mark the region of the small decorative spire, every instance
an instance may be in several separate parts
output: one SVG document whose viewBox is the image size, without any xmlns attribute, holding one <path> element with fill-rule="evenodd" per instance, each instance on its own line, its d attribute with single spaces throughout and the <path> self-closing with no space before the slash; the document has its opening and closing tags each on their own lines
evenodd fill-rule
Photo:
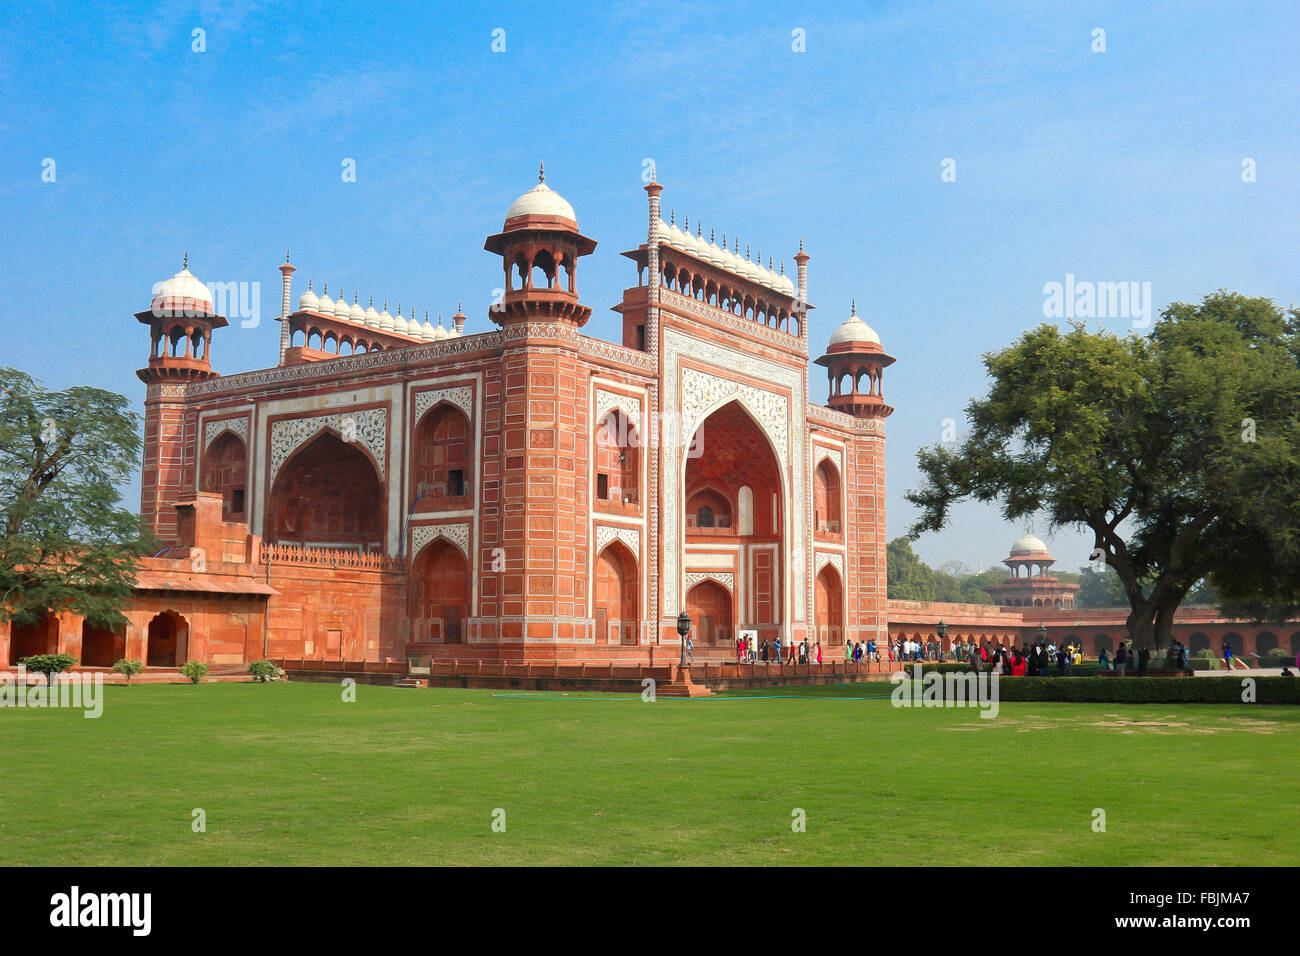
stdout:
<svg viewBox="0 0 1300 956">
<path fill-rule="evenodd" d="M 312 291 L 312 281 L 309 277 L 308 284 L 308 292 Z"/>
<path fill-rule="evenodd" d="M 773 256 L 769 255 L 768 268 L 768 272 L 773 271 Z"/>
<path fill-rule="evenodd" d="M 397 306 L 397 316 L 400 317 L 402 316 L 402 307 L 400 301 L 398 301 Z"/>
<path fill-rule="evenodd" d="M 675 208 L 670 211 L 670 225 L 675 226 Z"/>
<path fill-rule="evenodd" d="M 359 304 L 359 293 L 354 289 L 354 305 Z"/>
<path fill-rule="evenodd" d="M 545 179 L 544 166 L 544 162 L 539 161 L 539 184 L 544 183 Z"/>
<path fill-rule="evenodd" d="M 799 240 L 799 252 L 803 252 L 804 250 L 803 240 L 802 237 Z"/>
<path fill-rule="evenodd" d="M 784 268 L 784 259 L 783 259 L 780 265 L 780 275 L 784 276 L 785 275 Z"/>
<path fill-rule="evenodd" d="M 458 300 L 458 306 L 457 310 L 458 314 L 461 313 L 462 309 L 462 300 Z"/>
<path fill-rule="evenodd" d="M 441 328 L 443 327 L 443 320 L 442 313 L 438 313 L 438 327 Z"/>
<path fill-rule="evenodd" d="M 328 284 L 324 282 L 322 296 L 328 296 Z"/>
<path fill-rule="evenodd" d="M 702 241 L 702 224 L 697 224 L 697 238 Z"/>
<path fill-rule="evenodd" d="M 290 258 L 289 251 L 287 248 L 286 251 L 285 263 L 288 264 L 290 263 Z"/>
<path fill-rule="evenodd" d="M 426 312 L 425 317 L 424 324 L 427 325 L 429 324 L 429 316 L 430 314 L 429 309 L 426 308 Z"/>
<path fill-rule="evenodd" d="M 188 265 L 188 250 L 186 249 L 184 253 L 183 260 L 183 269 L 187 269 Z"/>
<path fill-rule="evenodd" d="M 725 251 L 727 247 L 726 236 L 725 238 L 725 231 L 722 235 L 722 239 L 721 248 Z"/>
<path fill-rule="evenodd" d="M 751 247 L 749 243 L 747 243 L 746 250 L 746 261 L 750 261 L 751 257 Z M 737 240 L 737 253 L 738 251 L 738 238 Z"/>
<path fill-rule="evenodd" d="M 373 309 L 373 294 L 369 294 L 369 307 Z"/>
<path fill-rule="evenodd" d="M 855 297 L 852 301 L 851 310 L 851 315 L 856 316 L 856 302 Z"/>
<path fill-rule="evenodd" d="M 716 245 L 715 235 L 715 231 L 711 228 L 710 244 Z"/>
<path fill-rule="evenodd" d="M 387 302 L 386 296 L 383 301 L 383 312 L 387 312 L 388 309 Z"/>
</svg>

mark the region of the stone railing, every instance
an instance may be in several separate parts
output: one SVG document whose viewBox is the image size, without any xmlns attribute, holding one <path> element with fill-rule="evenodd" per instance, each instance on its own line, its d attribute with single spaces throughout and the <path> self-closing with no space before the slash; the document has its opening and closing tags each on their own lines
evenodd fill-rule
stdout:
<svg viewBox="0 0 1300 956">
<path fill-rule="evenodd" d="M 269 564 L 275 564 L 312 567 L 324 567 L 387 571 L 404 571 L 404 563 L 383 553 L 365 553 L 349 549 L 317 548 L 307 548 L 283 544 L 263 544 L 261 551 L 263 561 Z"/>
</svg>

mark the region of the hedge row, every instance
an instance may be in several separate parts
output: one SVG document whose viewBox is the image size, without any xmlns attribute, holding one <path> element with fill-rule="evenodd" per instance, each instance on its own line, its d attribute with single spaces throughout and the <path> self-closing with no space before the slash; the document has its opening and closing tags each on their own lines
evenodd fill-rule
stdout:
<svg viewBox="0 0 1300 956">
<path fill-rule="evenodd" d="M 1243 701 L 1246 677 L 1226 677 L 1175 679 L 1145 677 L 1120 680 L 1107 677 L 1081 677 L 1073 679 L 1016 677 L 998 679 L 998 692 L 1000 701 L 1037 702 L 1166 703 L 1219 703 L 1300 704 L 1300 678 L 1284 677 L 1248 678 L 1254 681 L 1254 701 Z M 946 679 L 933 682 L 933 692 L 921 684 L 913 689 L 915 696 L 928 691 L 942 700 L 950 682 Z"/>
</svg>

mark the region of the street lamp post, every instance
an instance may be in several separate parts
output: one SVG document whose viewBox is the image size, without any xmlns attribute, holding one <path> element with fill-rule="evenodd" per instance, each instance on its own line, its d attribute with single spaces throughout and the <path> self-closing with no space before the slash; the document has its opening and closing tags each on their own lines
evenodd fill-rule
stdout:
<svg viewBox="0 0 1300 956">
<path fill-rule="evenodd" d="M 684 669 L 687 665 L 686 657 L 687 637 L 690 631 L 692 622 L 688 614 L 684 610 L 679 613 L 676 626 L 678 634 L 681 638 L 681 647 L 680 666 Z"/>
</svg>

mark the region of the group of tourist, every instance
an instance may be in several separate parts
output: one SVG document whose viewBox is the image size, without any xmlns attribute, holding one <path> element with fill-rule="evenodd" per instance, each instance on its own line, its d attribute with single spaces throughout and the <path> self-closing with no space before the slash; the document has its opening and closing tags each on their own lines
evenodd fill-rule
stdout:
<svg viewBox="0 0 1300 956">
<path fill-rule="evenodd" d="M 756 643 L 754 635 L 738 636 L 736 643 L 737 663 L 758 663 L 819 664 L 823 663 L 823 653 L 820 641 L 810 645 L 807 639 L 797 643 L 791 640 L 784 645 L 779 635 L 770 643 L 766 638 Z"/>
<path fill-rule="evenodd" d="M 902 638 L 879 646 L 872 640 L 856 642 L 845 640 L 845 663 L 880 662 L 883 656 L 889 662 L 911 663 L 952 661 L 969 664 L 974 670 L 1001 676 L 1051 676 L 1054 669 L 1059 676 L 1070 676 L 1073 666 L 1082 662 L 1082 647 L 1072 641 L 1058 646 L 1054 641 L 1027 643 L 1018 648 L 999 642 L 993 646 L 972 640 L 955 642 L 947 652 L 935 638 L 925 642 Z M 752 634 L 736 639 L 736 663 L 823 664 L 822 642 L 782 642 L 780 635 L 770 642 L 766 638 L 756 642 Z M 1143 646 L 1135 654 L 1126 641 L 1120 641 L 1113 655 L 1104 647 L 1099 652 L 1099 666 L 1102 671 L 1125 677 L 1132 667 L 1138 677 L 1147 675 L 1152 652 Z M 1190 673 L 1188 647 L 1176 639 L 1165 651 L 1165 669 Z M 1222 649 L 1225 666 L 1231 670 L 1233 658 L 1230 645 L 1225 641 Z M 693 660 L 693 642 L 688 639 L 688 655 Z"/>
</svg>

